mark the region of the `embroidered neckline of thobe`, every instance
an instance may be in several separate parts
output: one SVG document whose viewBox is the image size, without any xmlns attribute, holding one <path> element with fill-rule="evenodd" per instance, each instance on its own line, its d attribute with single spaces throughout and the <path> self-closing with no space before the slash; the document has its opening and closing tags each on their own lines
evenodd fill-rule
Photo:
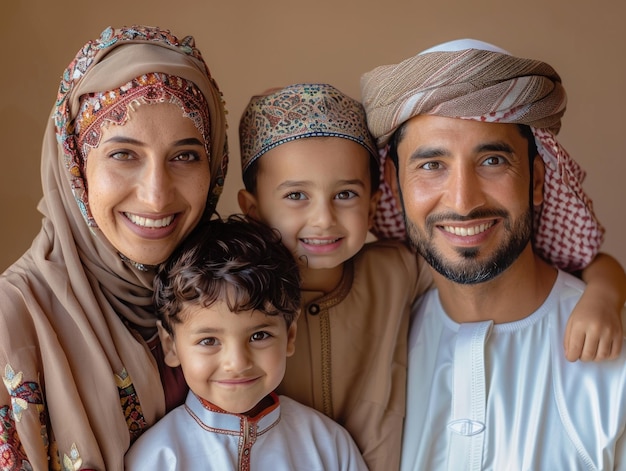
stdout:
<svg viewBox="0 0 626 471">
<path fill-rule="evenodd" d="M 193 396 L 193 400 L 187 400 L 185 404 L 185 409 L 203 429 L 216 433 L 235 435 L 241 435 L 248 431 L 257 435 L 265 433 L 280 421 L 280 404 L 278 396 L 274 393 L 270 393 L 273 403 L 254 417 L 249 417 L 242 414 L 230 413 L 223 410 L 207 401 L 203 400 L 192 393 L 189 394 Z"/>
</svg>

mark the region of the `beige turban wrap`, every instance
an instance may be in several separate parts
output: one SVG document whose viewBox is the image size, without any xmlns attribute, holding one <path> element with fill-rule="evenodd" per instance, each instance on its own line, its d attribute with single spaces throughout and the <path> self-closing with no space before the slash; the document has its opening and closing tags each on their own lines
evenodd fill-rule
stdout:
<svg viewBox="0 0 626 471">
<path fill-rule="evenodd" d="M 594 258 L 603 240 L 604 230 L 594 215 L 591 202 L 580 186 L 586 174 L 556 140 L 566 106 L 566 94 L 558 74 L 550 65 L 540 61 L 515 57 L 495 46 L 475 40 L 460 40 L 443 44 L 427 50 L 398 64 L 378 67 L 362 76 L 361 83 L 363 102 L 367 115 L 368 125 L 380 148 L 381 169 L 386 158 L 386 147 L 391 136 L 404 122 L 417 115 L 426 114 L 491 122 L 528 124 L 533 131 L 539 152 L 546 165 L 545 197 L 543 207 L 536 214 L 534 241 L 537 252 L 561 268 L 571 270 L 583 268 Z M 375 232 L 381 237 L 405 238 L 403 216 L 396 206 L 387 183 L 382 181 L 381 188 L 383 194 L 375 223 Z"/>
</svg>

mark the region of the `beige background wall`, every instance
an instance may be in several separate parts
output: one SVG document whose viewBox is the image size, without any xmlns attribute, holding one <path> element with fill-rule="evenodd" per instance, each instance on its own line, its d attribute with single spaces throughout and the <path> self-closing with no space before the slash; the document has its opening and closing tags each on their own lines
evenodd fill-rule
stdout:
<svg viewBox="0 0 626 471">
<path fill-rule="evenodd" d="M 546 60 L 560 72 L 570 98 L 560 138 L 570 152 L 588 171 L 585 187 L 608 231 L 604 249 L 626 266 L 626 190 L 626 29 L 623 24 L 626 13 L 624 2 L 590 2 L 586 0 L 467 1 L 433 0 L 320 0 L 302 3 L 296 0 L 148 1 L 109 0 L 104 2 L 67 0 L 63 2 L 6 0 L 0 9 L 0 108 L 2 156 L 0 171 L 0 271 L 13 261 L 29 246 L 41 223 L 35 207 L 40 197 L 39 155 L 44 126 L 53 103 L 61 72 L 84 42 L 96 36 L 108 25 L 143 23 L 171 29 L 177 35 L 193 34 L 225 96 L 230 115 L 231 164 L 225 192 L 219 207 L 223 215 L 237 210 L 235 192 L 241 187 L 236 125 L 249 96 L 270 87 L 304 81 L 328 82 L 359 99 L 359 76 L 377 65 L 397 62 L 441 41 L 470 37 L 492 42 L 515 54 Z"/>
</svg>

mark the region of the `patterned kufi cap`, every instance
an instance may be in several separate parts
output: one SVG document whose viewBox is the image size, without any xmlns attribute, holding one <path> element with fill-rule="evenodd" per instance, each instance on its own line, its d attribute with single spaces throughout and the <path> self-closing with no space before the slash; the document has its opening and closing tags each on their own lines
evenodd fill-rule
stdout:
<svg viewBox="0 0 626 471">
<path fill-rule="evenodd" d="M 535 212 L 534 245 L 537 252 L 561 268 L 569 270 L 579 269 L 587 265 L 597 253 L 603 240 L 604 229 L 593 214 L 592 202 L 581 188 L 585 173 L 569 155 L 556 139 L 566 107 L 566 94 L 558 74 L 550 65 L 540 61 L 515 57 L 494 45 L 474 40 L 459 40 L 436 46 L 397 64 L 378 67 L 361 77 L 361 90 L 370 130 L 378 142 L 381 169 L 387 156 L 389 137 L 405 122 L 415 116 L 424 114 L 476 120 L 486 122 L 517 123 L 531 126 L 539 153 L 545 162 L 546 172 L 544 190 L 544 202 L 540 211 Z M 383 180 L 381 184 L 382 195 L 375 220 L 374 232 L 380 237 L 406 238 L 402 212 L 397 208 L 388 184 Z"/>
<path fill-rule="evenodd" d="M 328 84 L 295 84 L 279 89 L 272 89 L 264 94 L 252 97 L 242 116 L 239 127 L 242 171 L 243 175 L 253 162 L 266 152 L 282 144 L 298 139 L 313 137 L 338 137 L 351 140 L 366 148 L 373 157 L 377 158 L 376 145 L 368 130 L 364 110 L 360 103 Z"/>
</svg>

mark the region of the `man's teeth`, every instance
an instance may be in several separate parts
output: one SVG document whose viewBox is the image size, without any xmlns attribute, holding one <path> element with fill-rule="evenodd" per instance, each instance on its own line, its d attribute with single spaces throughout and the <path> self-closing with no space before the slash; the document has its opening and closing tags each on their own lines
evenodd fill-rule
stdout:
<svg viewBox="0 0 626 471">
<path fill-rule="evenodd" d="M 153 219 L 142 217 L 132 214 L 128 213 L 124 213 L 126 217 L 130 220 L 135 224 L 139 226 L 151 228 L 159 228 L 167 226 L 173 222 L 175 216 L 169 216 L 159 219 Z"/>
<path fill-rule="evenodd" d="M 458 236 L 472 236 L 483 232 L 493 226 L 493 222 L 489 222 L 472 227 L 464 227 L 446 226 L 442 226 L 445 231 Z"/>
<path fill-rule="evenodd" d="M 323 239 L 302 239 L 305 244 L 314 245 L 327 245 L 335 243 L 340 239 L 330 239 L 332 240 L 327 239 L 321 240 Z"/>
</svg>

